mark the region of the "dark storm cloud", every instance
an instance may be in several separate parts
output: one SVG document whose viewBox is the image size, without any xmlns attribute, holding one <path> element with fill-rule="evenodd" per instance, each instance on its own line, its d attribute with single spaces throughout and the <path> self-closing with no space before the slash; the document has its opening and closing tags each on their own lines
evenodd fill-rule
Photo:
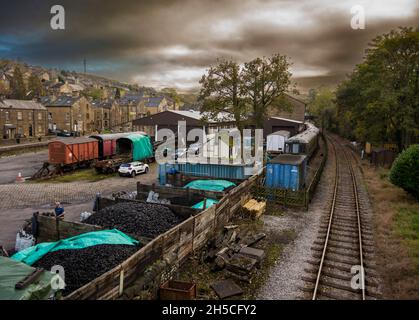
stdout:
<svg viewBox="0 0 419 320">
<path fill-rule="evenodd" d="M 127 81 L 139 81 L 146 85 L 177 86 L 181 88 L 195 87 L 200 74 L 219 57 L 233 58 L 241 62 L 277 52 L 288 55 L 292 59 L 295 79 L 304 89 L 322 84 L 335 84 L 361 60 L 368 41 L 377 35 L 399 26 L 415 26 L 419 18 L 417 8 L 408 0 L 398 2 L 401 9 L 396 12 L 387 12 L 376 6 L 367 11 L 367 26 L 365 30 L 352 30 L 349 25 L 351 16 L 349 9 L 356 1 L 346 1 L 344 5 L 335 5 L 334 1 L 327 1 L 219 0 L 204 1 L 190 0 L 154 0 L 150 1 L 134 0 L 105 1 L 101 0 L 77 1 L 10 1 L 1 5 L 0 20 L 0 55 L 12 58 L 19 57 L 30 62 L 52 66 L 80 69 L 82 59 L 87 58 L 90 71 Z M 49 10 L 53 4 L 62 4 L 66 10 L 66 31 L 52 31 L 49 26 L 50 16 Z M 391 1 L 383 1 L 382 6 L 389 5 Z"/>
</svg>

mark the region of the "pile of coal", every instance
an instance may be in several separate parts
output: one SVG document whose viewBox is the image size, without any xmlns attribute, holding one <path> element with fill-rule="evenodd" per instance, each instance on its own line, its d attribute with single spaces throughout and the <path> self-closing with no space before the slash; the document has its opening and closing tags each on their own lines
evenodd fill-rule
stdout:
<svg viewBox="0 0 419 320">
<path fill-rule="evenodd" d="M 178 216 L 168 207 L 158 204 L 152 204 L 136 202 L 123 202 L 103 209 L 87 218 L 83 223 L 102 226 L 103 227 L 109 229 L 115 228 L 123 232 L 149 238 L 153 238 L 163 233 L 181 222 L 182 218 Z"/>
<path fill-rule="evenodd" d="M 110 270 L 118 265 L 135 253 L 139 248 L 131 245 L 97 245 L 81 249 L 64 249 L 48 253 L 35 263 L 33 267 L 41 267 L 47 270 L 51 270 L 54 265 L 59 265 L 63 267 L 65 272 L 65 282 L 66 286 L 63 292 L 65 296 L 81 287 Z"/>
</svg>

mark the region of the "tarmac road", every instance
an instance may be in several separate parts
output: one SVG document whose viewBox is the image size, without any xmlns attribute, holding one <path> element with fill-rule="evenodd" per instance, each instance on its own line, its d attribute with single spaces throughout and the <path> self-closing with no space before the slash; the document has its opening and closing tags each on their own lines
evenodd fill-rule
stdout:
<svg viewBox="0 0 419 320">
<path fill-rule="evenodd" d="M 21 154 L 17 155 L 0 158 L 0 184 L 7 184 L 14 183 L 19 172 L 21 171 L 22 177 L 26 177 L 31 176 L 39 170 L 42 166 L 44 162 L 48 161 L 48 150 L 41 151 Z"/>
</svg>

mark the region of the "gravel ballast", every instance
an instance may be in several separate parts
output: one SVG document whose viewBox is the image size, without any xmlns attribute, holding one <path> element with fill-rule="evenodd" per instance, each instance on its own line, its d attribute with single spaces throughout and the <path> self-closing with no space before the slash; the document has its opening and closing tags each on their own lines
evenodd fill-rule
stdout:
<svg viewBox="0 0 419 320">
<path fill-rule="evenodd" d="M 65 249 L 47 253 L 33 265 L 36 267 L 41 267 L 49 271 L 53 266 L 58 265 L 64 267 L 66 288 L 62 291 L 65 296 L 88 283 L 121 263 L 132 255 L 138 250 L 138 246 L 126 245 L 97 245 L 81 249 Z"/>
<path fill-rule="evenodd" d="M 293 230 L 296 236 L 293 242 L 286 245 L 276 265 L 271 269 L 269 277 L 265 284 L 260 289 L 257 295 L 257 299 L 270 300 L 284 300 L 305 299 L 306 296 L 302 289 L 306 284 L 302 278 L 305 274 L 305 268 L 311 268 L 307 262 L 312 256 L 311 248 L 317 237 L 321 217 L 328 209 L 332 194 L 334 171 L 334 165 L 333 158 L 329 157 L 327 163 L 308 211 L 302 210 L 290 210 L 281 216 L 264 216 L 264 227 L 269 231 Z"/>
<path fill-rule="evenodd" d="M 183 219 L 175 214 L 171 209 L 163 205 L 134 202 L 123 202 L 103 209 L 87 218 L 83 223 L 96 225 L 111 229 L 115 228 L 123 232 L 149 238 L 154 238 L 159 235 L 170 229 L 174 226 L 180 223 Z"/>
</svg>

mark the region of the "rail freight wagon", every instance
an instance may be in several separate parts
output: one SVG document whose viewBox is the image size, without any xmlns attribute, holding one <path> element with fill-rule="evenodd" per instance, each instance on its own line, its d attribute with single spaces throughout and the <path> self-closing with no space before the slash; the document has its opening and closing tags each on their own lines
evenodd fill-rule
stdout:
<svg viewBox="0 0 419 320">
<path fill-rule="evenodd" d="M 308 129 L 296 135 L 289 138 L 285 143 L 285 154 L 291 154 L 306 155 L 309 160 L 318 146 L 319 129 L 310 123 L 306 123 Z"/>
<path fill-rule="evenodd" d="M 117 154 L 117 146 L 116 142 L 119 138 L 126 137 L 133 134 L 141 134 L 145 135 L 145 133 L 143 132 L 128 132 L 124 133 L 103 134 L 93 135 L 89 137 L 98 140 L 99 145 L 99 158 L 100 160 L 107 159 L 111 158 Z"/>
<path fill-rule="evenodd" d="M 135 133 L 118 139 L 117 138 L 116 145 L 117 154 L 122 157 L 130 157 L 134 161 L 149 160 L 153 158 L 153 146 L 151 142 L 150 137 L 147 135 Z"/>
<path fill-rule="evenodd" d="M 92 162 L 99 157 L 98 141 L 95 139 L 83 137 L 76 138 L 70 138 L 58 140 L 55 140 L 49 143 L 49 163 L 56 166 L 69 166 L 74 167 L 78 165 L 84 165 Z"/>
<path fill-rule="evenodd" d="M 268 162 L 266 166 L 266 180 L 265 184 L 267 187 L 274 188 L 282 189 L 299 190 L 303 187 L 305 183 L 307 159 L 306 155 L 296 155 L 282 154 L 284 155 L 279 155 Z"/>
</svg>

